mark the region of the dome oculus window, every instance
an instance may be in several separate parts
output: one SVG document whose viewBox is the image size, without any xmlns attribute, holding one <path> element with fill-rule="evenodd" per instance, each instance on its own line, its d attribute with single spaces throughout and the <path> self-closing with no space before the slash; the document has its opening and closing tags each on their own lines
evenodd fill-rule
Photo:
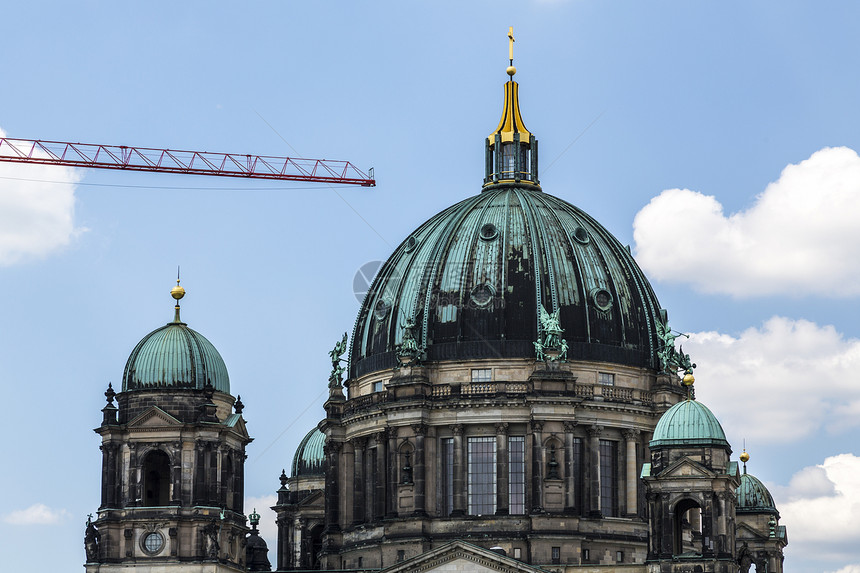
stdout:
<svg viewBox="0 0 860 573">
<path fill-rule="evenodd" d="M 164 546 L 164 538 L 160 532 L 149 532 L 141 539 L 141 547 L 146 554 L 153 555 L 159 554 Z"/>
<path fill-rule="evenodd" d="M 484 284 L 479 284 L 472 289 L 471 294 L 471 299 L 473 303 L 479 307 L 485 307 L 490 304 L 495 294 L 494 290 L 490 285 Z"/>
<path fill-rule="evenodd" d="M 480 232 L 480 238 L 486 241 L 490 241 L 498 237 L 499 232 L 497 227 L 492 223 L 486 223 L 481 227 Z"/>
<path fill-rule="evenodd" d="M 389 311 L 391 306 L 389 302 L 384 299 L 380 299 L 376 304 L 374 310 L 374 315 L 377 320 L 381 321 L 385 319 Z"/>
<path fill-rule="evenodd" d="M 404 249 L 407 253 L 411 252 L 418 246 L 419 242 L 417 238 L 414 235 L 409 237 L 406 241 Z"/>
<path fill-rule="evenodd" d="M 613 300 L 611 294 L 607 290 L 603 289 L 595 289 L 592 294 L 592 299 L 596 307 L 604 311 L 609 309 L 612 305 Z"/>
<path fill-rule="evenodd" d="M 576 241 L 582 244 L 586 244 L 590 242 L 590 237 L 588 233 L 585 228 L 579 226 L 574 229 L 573 236 Z"/>
</svg>

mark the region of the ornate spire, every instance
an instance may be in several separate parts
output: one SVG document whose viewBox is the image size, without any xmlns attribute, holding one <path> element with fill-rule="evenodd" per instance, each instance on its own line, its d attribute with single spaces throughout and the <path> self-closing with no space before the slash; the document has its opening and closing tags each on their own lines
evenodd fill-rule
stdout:
<svg viewBox="0 0 860 573">
<path fill-rule="evenodd" d="M 521 183 L 539 188 L 537 162 L 537 140 L 526 128 L 522 119 L 518 99 L 518 84 L 512 79 L 517 70 L 513 65 L 513 50 L 514 38 L 511 26 L 508 33 L 509 45 L 509 65 L 506 72 L 510 77 L 505 84 L 504 106 L 502 116 L 498 126 L 488 137 L 485 144 L 486 164 L 485 187 L 496 183 L 505 182 Z"/>
<path fill-rule="evenodd" d="M 170 293 L 172 297 L 176 300 L 175 311 L 174 323 L 181 323 L 180 314 L 180 307 L 179 302 L 185 295 L 185 289 L 180 285 L 179 268 L 178 266 L 177 273 L 176 286 L 171 289 Z"/>
</svg>

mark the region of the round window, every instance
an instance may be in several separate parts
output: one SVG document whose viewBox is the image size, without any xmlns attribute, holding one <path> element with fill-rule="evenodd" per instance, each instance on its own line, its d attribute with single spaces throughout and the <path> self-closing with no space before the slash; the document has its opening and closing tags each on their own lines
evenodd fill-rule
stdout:
<svg viewBox="0 0 860 573">
<path fill-rule="evenodd" d="M 471 294 L 471 299 L 478 307 L 485 307 L 490 303 L 495 293 L 494 289 L 490 285 L 484 284 L 480 284 L 473 288 Z"/>
<path fill-rule="evenodd" d="M 499 234 L 498 229 L 493 223 L 486 223 L 481 227 L 480 234 L 480 238 L 486 241 L 494 240 Z"/>
<path fill-rule="evenodd" d="M 160 552 L 164 546 L 164 537 L 158 532 L 150 532 L 145 535 L 141 543 L 143 549 L 146 553 L 154 555 Z"/>
<path fill-rule="evenodd" d="M 376 319 L 380 321 L 385 319 L 390 309 L 390 303 L 384 299 L 380 299 L 377 303 L 374 309 L 374 315 Z"/>
<path fill-rule="evenodd" d="M 410 236 L 406 241 L 404 249 L 407 253 L 413 251 L 417 247 L 418 243 L 418 239 L 414 236 Z"/>
<path fill-rule="evenodd" d="M 587 244 L 590 240 L 589 234 L 584 227 L 579 226 L 574 229 L 573 236 L 576 241 L 582 244 Z"/>
<path fill-rule="evenodd" d="M 598 289 L 593 292 L 592 296 L 595 305 L 601 310 L 606 310 L 610 308 L 612 304 L 612 296 L 607 290 L 603 289 Z"/>
</svg>

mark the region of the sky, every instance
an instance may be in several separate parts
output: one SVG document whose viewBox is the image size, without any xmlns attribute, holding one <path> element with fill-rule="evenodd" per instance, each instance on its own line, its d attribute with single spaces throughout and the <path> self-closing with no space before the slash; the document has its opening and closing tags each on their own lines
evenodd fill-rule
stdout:
<svg viewBox="0 0 860 573">
<path fill-rule="evenodd" d="M 516 74 L 525 124 L 541 141 L 541 187 L 587 211 L 632 250 L 668 313 L 671 326 L 690 335 L 683 346 L 697 364 L 697 396 L 719 417 L 737 456 L 746 445 L 750 470 L 772 491 L 788 531 L 787 570 L 799 573 L 860 573 L 860 224 L 860 77 L 857 64 L 860 5 L 852 2 L 606 2 L 581 0 L 434 2 L 109 3 L 17 2 L 4 7 L 0 56 L 0 128 L 8 137 L 345 160 L 376 172 L 376 188 L 0 164 L 0 355 L 5 471 L 0 472 L 0 532 L 7 569 L 38 573 L 73 569 L 83 563 L 84 522 L 99 506 L 101 456 L 97 434 L 107 383 L 119 384 L 126 359 L 139 339 L 173 318 L 171 290 L 178 265 L 187 291 L 181 317 L 216 346 L 227 364 L 234 394 L 241 394 L 251 435 L 246 471 L 247 508 L 262 512 L 264 532 L 274 548 L 274 493 L 301 437 L 320 420 L 330 366 L 328 351 L 353 324 L 359 307 L 353 280 L 364 265 L 382 262 L 411 231 L 442 209 L 481 190 L 484 139 L 498 124 L 506 78 L 508 26 L 514 26 Z"/>
</svg>

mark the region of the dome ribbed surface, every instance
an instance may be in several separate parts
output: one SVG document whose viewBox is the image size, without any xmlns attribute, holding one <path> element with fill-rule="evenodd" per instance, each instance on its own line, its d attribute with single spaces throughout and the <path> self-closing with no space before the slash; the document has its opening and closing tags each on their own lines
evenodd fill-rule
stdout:
<svg viewBox="0 0 860 573">
<path fill-rule="evenodd" d="M 151 332 L 136 345 L 127 362 L 123 376 L 122 391 L 158 388 L 180 388 L 203 389 L 208 381 L 216 391 L 229 393 L 230 389 L 229 378 L 224 361 L 213 345 L 202 335 L 180 322 L 172 322 Z"/>
<path fill-rule="evenodd" d="M 741 475 L 741 485 L 736 489 L 737 499 L 737 512 L 760 513 L 777 513 L 776 506 L 770 493 L 761 481 L 752 475 L 745 473 Z"/>
<path fill-rule="evenodd" d="M 315 475 L 324 475 L 324 463 L 325 459 L 324 448 L 326 437 L 319 429 L 314 428 L 301 441 L 294 455 L 292 467 L 292 477 Z"/>
<path fill-rule="evenodd" d="M 719 422 L 710 410 L 703 404 L 695 400 L 685 400 L 673 406 L 662 415 L 657 424 L 652 439 L 649 444 L 650 448 L 675 445 L 720 446 L 729 446 L 724 432 Z"/>
<path fill-rule="evenodd" d="M 452 206 L 428 220 L 402 243 L 378 272 L 366 296 L 356 322 L 350 353 L 350 375 L 354 377 L 395 366 L 395 346 L 403 341 L 404 325 L 413 318 L 415 340 L 426 349 L 428 360 L 493 358 L 534 358 L 541 304 L 549 313 L 558 309 L 570 360 L 593 360 L 644 367 L 656 367 L 656 324 L 660 319 L 660 306 L 653 290 L 626 247 L 591 217 L 573 205 L 535 189 L 503 183 Z"/>
</svg>

